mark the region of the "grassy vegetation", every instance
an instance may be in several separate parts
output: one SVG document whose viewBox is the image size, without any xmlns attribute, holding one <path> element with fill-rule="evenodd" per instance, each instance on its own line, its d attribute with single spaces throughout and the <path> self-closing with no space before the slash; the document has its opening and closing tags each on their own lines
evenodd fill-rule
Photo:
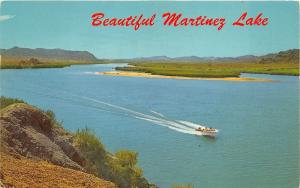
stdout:
<svg viewBox="0 0 300 188">
<path fill-rule="evenodd" d="M 35 58 L 27 59 L 22 59 L 7 57 L 2 57 L 1 59 L 1 63 L 0 68 L 3 69 L 16 69 L 35 68 L 60 68 L 67 67 L 73 65 L 92 64 L 97 64 L 106 63 L 106 62 L 101 60 L 95 61 L 67 61 L 49 60 L 45 59 L 41 60 L 33 59 Z"/>
<path fill-rule="evenodd" d="M 99 177 L 113 182 L 121 188 L 138 187 L 140 188 L 149 187 L 149 185 L 146 179 L 142 177 L 143 172 L 140 168 L 136 166 L 138 154 L 132 151 L 124 150 L 119 151 L 114 155 L 106 151 L 104 147 L 99 138 L 89 129 L 85 128 L 76 132 L 74 136 L 75 142 L 78 146 L 81 152 L 87 160 L 86 168 L 89 172 L 94 174 Z"/>
<path fill-rule="evenodd" d="M 57 120 L 54 112 L 50 110 L 45 110 L 47 111 L 43 111 L 48 117 L 51 121 L 51 125 L 54 126 L 61 127 L 61 128 L 63 127 L 63 123 L 62 121 L 60 122 Z"/>
<path fill-rule="evenodd" d="M 2 96 L 0 98 L 0 109 L 4 108 L 12 104 L 19 103 L 26 103 L 22 100 L 18 99 L 9 98 Z"/>
<path fill-rule="evenodd" d="M 239 77 L 241 73 L 254 73 L 265 74 L 288 75 L 299 75 L 299 63 L 256 63 L 243 62 L 223 63 L 219 62 L 215 63 L 192 63 L 182 62 L 178 63 L 174 62 L 145 62 L 141 63 L 130 63 L 134 66 L 122 67 L 117 67 L 116 70 L 141 72 L 150 73 L 156 75 L 176 76 L 193 77 L 211 77 L 215 78 L 226 77 Z"/>
</svg>

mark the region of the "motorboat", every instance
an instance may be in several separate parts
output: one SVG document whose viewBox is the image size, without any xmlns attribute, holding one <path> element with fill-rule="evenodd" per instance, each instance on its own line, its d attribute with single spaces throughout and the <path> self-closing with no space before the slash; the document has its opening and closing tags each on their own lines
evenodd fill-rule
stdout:
<svg viewBox="0 0 300 188">
<path fill-rule="evenodd" d="M 218 130 L 214 128 L 203 127 L 199 127 L 195 129 L 197 135 L 209 136 L 214 137 L 215 137 L 218 131 Z"/>
</svg>

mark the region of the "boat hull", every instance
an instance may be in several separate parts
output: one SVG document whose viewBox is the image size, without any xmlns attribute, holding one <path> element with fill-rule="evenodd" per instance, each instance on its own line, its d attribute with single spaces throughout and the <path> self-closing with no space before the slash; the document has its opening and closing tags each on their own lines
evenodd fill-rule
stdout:
<svg viewBox="0 0 300 188">
<path fill-rule="evenodd" d="M 217 133 L 217 131 L 209 131 L 211 132 L 204 131 L 200 131 L 196 130 L 195 133 L 197 135 L 202 136 L 215 137 Z"/>
</svg>

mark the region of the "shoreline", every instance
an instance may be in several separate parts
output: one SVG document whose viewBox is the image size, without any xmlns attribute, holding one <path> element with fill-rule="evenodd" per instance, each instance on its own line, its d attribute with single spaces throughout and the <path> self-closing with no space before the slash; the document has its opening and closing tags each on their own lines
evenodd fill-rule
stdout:
<svg viewBox="0 0 300 188">
<path fill-rule="evenodd" d="M 244 82 L 276 82 L 273 80 L 261 78 L 250 78 L 232 77 L 214 78 L 196 77 L 192 77 L 176 76 L 156 75 L 154 75 L 150 73 L 135 72 L 125 71 L 109 71 L 107 72 L 95 72 L 95 74 L 100 75 L 116 76 L 133 77 L 153 78 L 171 79 L 190 80 L 206 80 L 225 81 Z"/>
</svg>

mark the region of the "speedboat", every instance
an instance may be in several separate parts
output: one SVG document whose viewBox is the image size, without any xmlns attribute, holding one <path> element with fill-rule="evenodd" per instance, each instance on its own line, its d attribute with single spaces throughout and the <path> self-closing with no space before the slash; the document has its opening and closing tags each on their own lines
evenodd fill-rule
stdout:
<svg viewBox="0 0 300 188">
<path fill-rule="evenodd" d="M 215 137 L 218 131 L 217 129 L 213 128 L 201 127 L 199 127 L 195 129 L 197 135 L 209 136 L 214 137 Z"/>
</svg>

